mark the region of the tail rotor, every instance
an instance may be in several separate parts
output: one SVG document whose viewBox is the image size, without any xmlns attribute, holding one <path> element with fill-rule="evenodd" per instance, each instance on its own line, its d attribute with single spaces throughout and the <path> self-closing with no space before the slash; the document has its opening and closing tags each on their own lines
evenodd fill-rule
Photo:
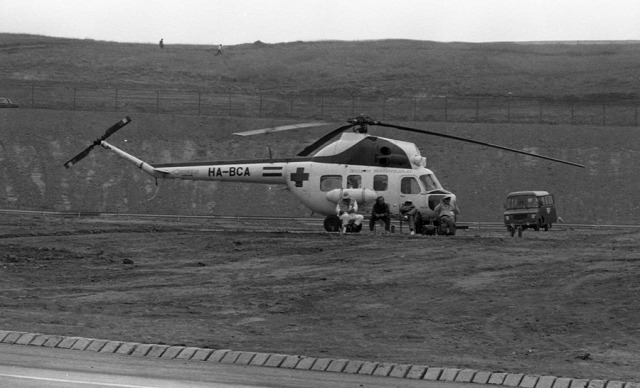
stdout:
<svg viewBox="0 0 640 388">
<path fill-rule="evenodd" d="M 95 146 L 100 145 L 102 141 L 103 141 L 130 122 L 131 122 L 131 118 L 127 116 L 121 120 L 108 129 L 102 137 L 96 140 L 89 146 L 73 158 L 68 161 L 64 163 L 64 167 L 68 169 L 77 163 L 88 155 Z"/>
</svg>

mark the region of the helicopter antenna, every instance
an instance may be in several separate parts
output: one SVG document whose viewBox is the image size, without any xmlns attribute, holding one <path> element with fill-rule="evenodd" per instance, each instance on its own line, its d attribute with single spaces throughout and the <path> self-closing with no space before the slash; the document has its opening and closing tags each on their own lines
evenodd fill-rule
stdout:
<svg viewBox="0 0 640 388">
<path fill-rule="evenodd" d="M 159 192 L 160 187 L 159 186 L 157 182 L 157 177 L 156 179 L 156 191 L 152 197 L 147 200 L 148 202 L 154 200 L 152 199 L 156 199 L 155 198 Z"/>
</svg>

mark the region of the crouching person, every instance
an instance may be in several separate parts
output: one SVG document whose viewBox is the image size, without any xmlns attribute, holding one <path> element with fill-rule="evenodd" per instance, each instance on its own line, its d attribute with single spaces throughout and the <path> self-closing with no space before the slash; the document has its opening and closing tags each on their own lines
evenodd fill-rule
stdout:
<svg viewBox="0 0 640 388">
<path fill-rule="evenodd" d="M 342 234 L 346 233 L 349 223 L 353 221 L 354 228 L 357 229 L 364 219 L 364 216 L 356 213 L 358 209 L 357 201 L 351 198 L 348 192 L 343 192 L 341 200 L 337 203 L 336 207 L 336 211 L 342 222 Z"/>
<path fill-rule="evenodd" d="M 451 196 L 445 195 L 442 199 L 440 203 L 435 207 L 434 211 L 437 217 L 440 222 L 440 230 L 441 234 L 446 235 L 455 235 L 456 231 L 456 220 L 457 216 L 460 212 L 456 204 L 452 203 Z"/>
</svg>

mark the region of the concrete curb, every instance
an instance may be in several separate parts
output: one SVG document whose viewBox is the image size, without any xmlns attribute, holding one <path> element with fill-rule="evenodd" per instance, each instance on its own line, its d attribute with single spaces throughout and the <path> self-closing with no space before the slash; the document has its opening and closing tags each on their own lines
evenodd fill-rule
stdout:
<svg viewBox="0 0 640 388">
<path fill-rule="evenodd" d="M 139 357 L 186 360 L 250 366 L 258 366 L 378 376 L 422 380 L 486 384 L 522 388 L 640 388 L 640 383 L 611 380 L 594 380 L 532 375 L 516 373 L 490 372 L 467 369 L 434 367 L 419 365 L 323 358 L 219 349 L 212 349 L 154 344 L 148 344 L 62 336 L 0 330 L 0 343 L 20 345 L 37 346 L 118 354 Z"/>
</svg>

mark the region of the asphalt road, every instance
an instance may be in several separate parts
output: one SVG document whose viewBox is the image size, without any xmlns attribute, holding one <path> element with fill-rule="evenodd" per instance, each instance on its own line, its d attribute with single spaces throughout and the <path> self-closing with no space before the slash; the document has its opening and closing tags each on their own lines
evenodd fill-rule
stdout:
<svg viewBox="0 0 640 388">
<path fill-rule="evenodd" d="M 251 366 L 229 365 L 196 361 L 154 359 L 93 352 L 18 345 L 0 344 L 0 386 L 16 388 L 36 387 L 59 388 L 78 388 L 82 387 L 103 388 L 111 387 L 128 388 L 185 388 L 208 387 L 224 388 L 231 387 L 351 388 L 400 387 L 456 388 L 481 388 L 482 384 L 477 384 L 404 379 L 377 376 L 285 369 Z"/>
</svg>

